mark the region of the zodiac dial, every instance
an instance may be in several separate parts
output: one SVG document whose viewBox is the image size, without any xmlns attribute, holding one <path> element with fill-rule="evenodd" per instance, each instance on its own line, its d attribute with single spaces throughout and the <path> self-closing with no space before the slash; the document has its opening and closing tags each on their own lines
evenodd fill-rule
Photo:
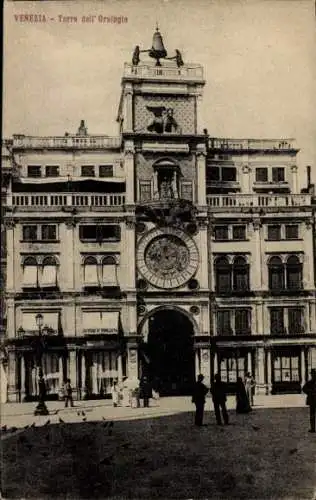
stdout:
<svg viewBox="0 0 316 500">
<path fill-rule="evenodd" d="M 195 243 L 189 236 L 182 231 L 172 228 L 167 228 L 163 229 L 156 229 L 146 234 L 140 241 L 137 254 L 137 262 L 139 271 L 148 282 L 157 287 L 167 289 L 176 288 L 181 286 L 187 282 L 193 276 L 197 269 L 199 257 Z"/>
</svg>

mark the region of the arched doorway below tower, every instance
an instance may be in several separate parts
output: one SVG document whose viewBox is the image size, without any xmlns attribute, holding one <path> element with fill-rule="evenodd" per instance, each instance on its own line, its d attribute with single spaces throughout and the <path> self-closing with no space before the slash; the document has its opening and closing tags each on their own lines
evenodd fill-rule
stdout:
<svg viewBox="0 0 316 500">
<path fill-rule="evenodd" d="M 148 328 L 147 342 L 142 345 L 140 354 L 142 375 L 146 375 L 150 380 L 154 389 L 159 391 L 161 396 L 178 395 L 190 395 L 195 378 L 194 350 L 193 349 L 193 326 L 190 320 L 181 312 L 169 309 L 164 309 L 153 313 L 144 324 L 144 328 Z"/>
</svg>

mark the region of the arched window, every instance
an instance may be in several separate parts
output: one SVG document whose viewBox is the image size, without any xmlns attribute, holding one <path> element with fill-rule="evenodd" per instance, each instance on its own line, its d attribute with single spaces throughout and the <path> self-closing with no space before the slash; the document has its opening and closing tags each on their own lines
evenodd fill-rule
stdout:
<svg viewBox="0 0 316 500">
<path fill-rule="evenodd" d="M 103 258 L 102 263 L 102 285 L 105 286 L 117 286 L 117 276 L 116 269 L 117 271 L 116 261 L 114 257 L 112 256 L 107 256 Z"/>
<path fill-rule="evenodd" d="M 98 286 L 99 282 L 98 277 L 98 270 L 97 261 L 95 257 L 91 256 L 85 258 L 84 265 L 84 284 L 87 286 Z"/>
<path fill-rule="evenodd" d="M 216 293 L 227 293 L 232 291 L 232 273 L 231 266 L 228 261 L 227 257 L 223 256 L 216 259 L 215 264 L 216 289 Z"/>
<path fill-rule="evenodd" d="M 233 264 L 233 289 L 236 291 L 245 291 L 249 290 L 249 265 L 244 257 L 235 257 Z"/>
<path fill-rule="evenodd" d="M 271 258 L 268 265 L 269 271 L 269 289 L 275 291 L 280 290 L 284 290 L 285 286 L 284 273 L 284 267 L 281 258 L 276 256 Z"/>
<path fill-rule="evenodd" d="M 291 290 L 295 290 L 303 288 L 302 287 L 302 265 L 299 260 L 300 259 L 296 256 L 291 256 L 287 259 L 286 266 L 286 280 L 287 288 Z"/>
<path fill-rule="evenodd" d="M 56 287 L 57 285 L 57 261 L 55 257 L 53 256 L 48 256 L 50 257 L 46 257 L 43 261 L 43 266 L 41 280 L 41 286 L 44 287 Z"/>
<path fill-rule="evenodd" d="M 28 257 L 24 260 L 23 265 L 23 287 L 31 288 L 38 287 L 38 267 L 37 262 L 35 257 Z"/>
</svg>

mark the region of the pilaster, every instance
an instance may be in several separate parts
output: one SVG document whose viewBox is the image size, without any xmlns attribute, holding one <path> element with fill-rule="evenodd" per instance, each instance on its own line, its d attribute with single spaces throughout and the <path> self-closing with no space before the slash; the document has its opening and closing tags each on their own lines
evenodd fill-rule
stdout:
<svg viewBox="0 0 316 500">
<path fill-rule="evenodd" d="M 197 204 L 201 206 L 206 206 L 207 203 L 206 198 L 206 151 L 205 144 L 198 144 L 197 147 L 196 157 L 197 179 Z"/>
<path fill-rule="evenodd" d="M 17 364 L 16 353 L 13 351 L 9 351 L 8 354 L 8 401 L 11 402 L 17 402 Z"/>
<path fill-rule="evenodd" d="M 134 204 L 135 200 L 134 173 L 134 153 L 135 155 L 134 145 L 133 141 L 125 141 L 124 148 L 124 161 L 126 180 L 126 204 Z"/>
</svg>

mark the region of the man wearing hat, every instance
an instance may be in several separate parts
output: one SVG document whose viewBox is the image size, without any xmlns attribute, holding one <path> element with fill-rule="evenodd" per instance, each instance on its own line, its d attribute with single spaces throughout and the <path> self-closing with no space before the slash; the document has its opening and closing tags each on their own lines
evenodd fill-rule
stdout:
<svg viewBox="0 0 316 500">
<path fill-rule="evenodd" d="M 314 433 L 315 433 L 316 407 L 316 369 L 312 369 L 311 372 L 311 379 L 305 383 L 305 384 L 302 389 L 303 391 L 307 396 L 306 403 L 310 408 L 310 424 L 311 428 L 310 428 L 309 432 Z"/>
<path fill-rule="evenodd" d="M 198 426 L 202 426 L 203 424 L 204 407 L 205 403 L 205 397 L 208 391 L 208 389 L 203 383 L 204 377 L 202 374 L 198 375 L 197 381 L 194 386 L 192 397 L 192 401 L 195 405 L 196 407 L 195 420 L 195 425 Z"/>
</svg>

